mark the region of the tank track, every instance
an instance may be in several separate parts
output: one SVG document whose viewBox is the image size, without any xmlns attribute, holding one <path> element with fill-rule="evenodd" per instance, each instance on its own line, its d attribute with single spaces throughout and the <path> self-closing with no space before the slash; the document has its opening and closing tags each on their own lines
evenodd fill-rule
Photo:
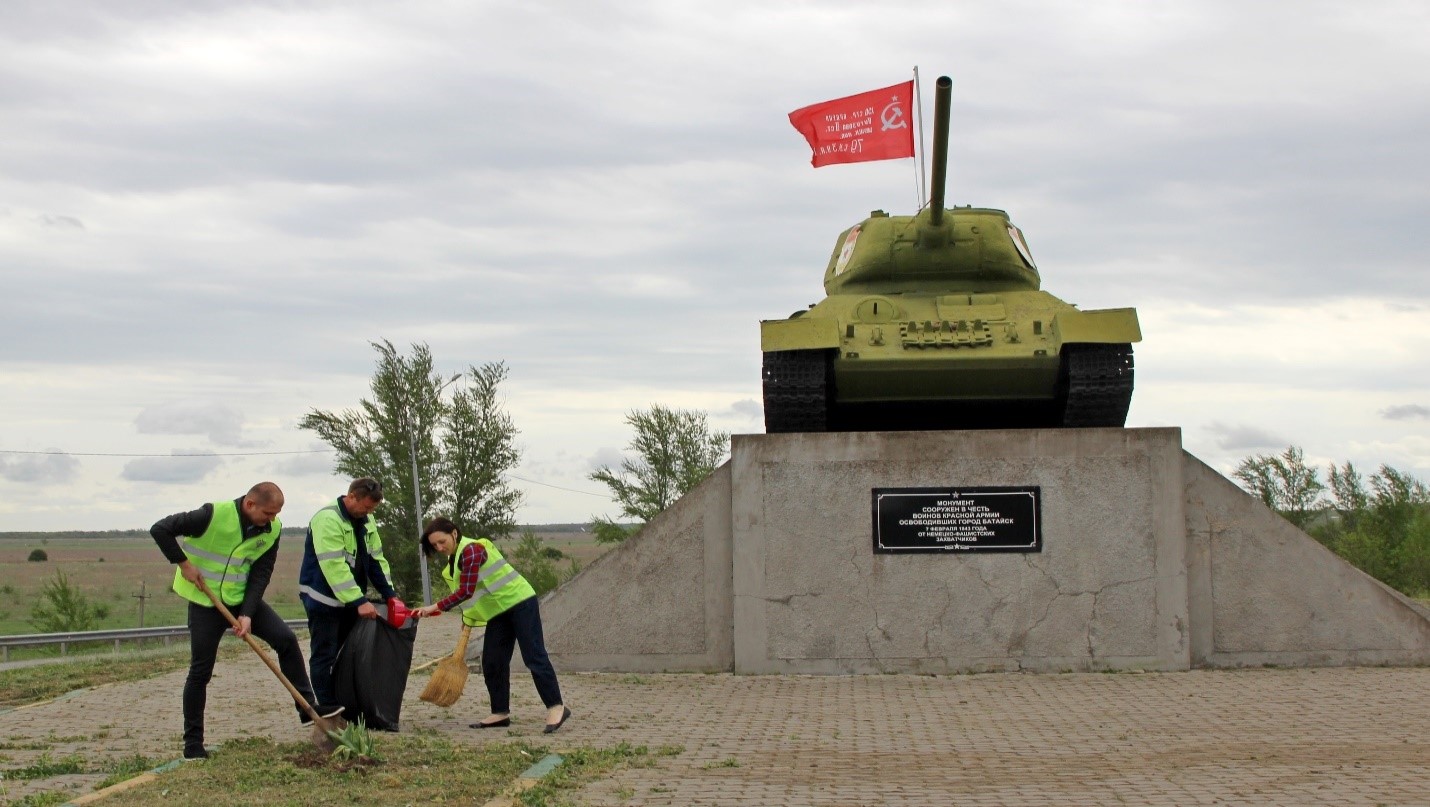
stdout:
<svg viewBox="0 0 1430 807">
<path fill-rule="evenodd" d="M 1061 426 L 1066 427 L 1122 427 L 1125 423 L 1133 390 L 1134 370 L 1132 345 L 1124 344 L 1076 344 L 1064 346 L 1059 390 L 1062 407 Z"/>
<path fill-rule="evenodd" d="M 766 433 L 824 432 L 829 430 L 831 423 L 831 403 L 833 396 L 833 350 L 810 350 L 773 351 L 764 353 L 762 372 Z"/>
</svg>

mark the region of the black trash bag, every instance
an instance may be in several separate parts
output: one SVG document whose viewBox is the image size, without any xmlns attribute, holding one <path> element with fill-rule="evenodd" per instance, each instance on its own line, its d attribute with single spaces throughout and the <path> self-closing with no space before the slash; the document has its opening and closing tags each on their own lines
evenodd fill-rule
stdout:
<svg viewBox="0 0 1430 807">
<path fill-rule="evenodd" d="M 358 619 L 338 655 L 333 671 L 333 683 L 338 704 L 344 706 L 343 719 L 355 724 L 360 716 L 370 730 L 399 731 L 400 712 L 414 649 L 417 621 L 409 619 L 401 629 L 393 628 L 381 619 Z"/>
</svg>

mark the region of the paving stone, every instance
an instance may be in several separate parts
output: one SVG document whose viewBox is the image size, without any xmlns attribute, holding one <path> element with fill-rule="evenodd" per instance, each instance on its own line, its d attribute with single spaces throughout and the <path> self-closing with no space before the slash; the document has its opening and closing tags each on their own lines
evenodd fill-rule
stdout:
<svg viewBox="0 0 1430 807">
<path fill-rule="evenodd" d="M 555 735 L 542 735 L 544 710 L 519 665 L 513 677 L 513 727 L 494 738 L 466 727 L 488 711 L 479 672 L 474 672 L 458 705 L 446 710 L 417 700 L 427 676 L 412 676 L 402 714 L 403 729 L 430 728 L 470 744 L 521 737 L 553 747 L 632 745 L 681 747 L 681 754 L 657 758 L 653 767 L 622 769 L 582 790 L 575 801 L 597 807 L 648 805 L 788 805 L 792 807 L 1102 804 L 1428 805 L 1430 794 L 1430 668 L 1259 669 L 1136 674 L 986 674 L 962 676 L 757 676 L 678 674 L 564 673 L 560 683 L 575 716 Z M 179 756 L 182 670 L 146 681 L 103 686 L 48 703 L 0 713 L 0 736 L 8 745 L 3 768 L 19 768 L 38 759 L 42 751 L 19 748 L 30 740 L 47 744 L 52 760 L 74 752 L 95 763 L 139 754 L 164 760 Z M 209 745 L 249 735 L 292 741 L 306 738 L 281 687 L 258 658 L 220 663 L 209 689 Z M 434 620 L 419 631 L 416 662 L 438 657 L 455 643 L 456 625 Z M 59 786 L 42 782 L 4 782 L 3 800 Z M 80 795 L 84 777 L 71 777 Z"/>
</svg>

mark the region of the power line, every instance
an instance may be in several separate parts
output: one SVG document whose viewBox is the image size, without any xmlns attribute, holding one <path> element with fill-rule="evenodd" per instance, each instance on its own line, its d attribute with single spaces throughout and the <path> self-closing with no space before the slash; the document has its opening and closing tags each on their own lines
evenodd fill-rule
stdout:
<svg viewBox="0 0 1430 807">
<path fill-rule="evenodd" d="M 595 493 L 563 487 L 533 480 L 511 474 L 506 474 L 511 478 L 537 485 L 554 488 L 560 490 L 614 500 L 614 497 L 605 494 Z"/>
</svg>

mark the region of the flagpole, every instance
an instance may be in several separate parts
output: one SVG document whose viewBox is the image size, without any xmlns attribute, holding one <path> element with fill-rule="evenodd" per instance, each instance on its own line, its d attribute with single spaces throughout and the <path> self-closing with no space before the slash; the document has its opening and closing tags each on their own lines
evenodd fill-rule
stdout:
<svg viewBox="0 0 1430 807">
<path fill-rule="evenodd" d="M 916 200 L 918 204 L 917 209 L 922 209 L 924 205 L 924 154 L 925 150 L 924 131 L 924 115 L 922 109 L 921 87 L 918 67 L 916 64 L 913 68 L 913 75 L 919 130 L 919 159 L 914 163 L 915 172 Z"/>
</svg>

